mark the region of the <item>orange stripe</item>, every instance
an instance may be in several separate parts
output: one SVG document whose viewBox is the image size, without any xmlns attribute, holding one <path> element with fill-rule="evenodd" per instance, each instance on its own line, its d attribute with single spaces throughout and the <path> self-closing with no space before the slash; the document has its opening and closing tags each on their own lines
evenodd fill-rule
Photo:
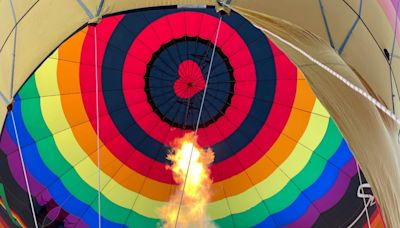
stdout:
<svg viewBox="0 0 400 228">
<path fill-rule="evenodd" d="M 223 198 L 226 196 L 231 196 L 239 194 L 270 176 L 277 168 L 290 154 L 293 150 L 308 124 L 310 113 L 297 110 L 298 109 L 292 109 L 289 119 L 282 133 L 274 144 L 264 156 L 245 171 L 237 175 L 223 181 L 222 180 L 223 189 L 220 184 L 218 189 L 213 189 L 213 201 Z M 293 106 L 298 107 L 304 110 L 312 110 L 315 101 L 315 97 L 310 88 L 304 80 L 299 80 L 297 86 L 297 93 L 302 95 L 296 95 L 296 96 Z M 252 179 L 250 183 L 249 177 Z M 289 135 L 291 139 L 287 137 Z"/>
<path fill-rule="evenodd" d="M 385 226 L 380 210 L 379 206 L 377 203 L 377 208 L 372 216 L 370 220 L 372 228 L 385 228 Z M 368 224 L 365 224 L 364 227 L 368 227 Z"/>
<path fill-rule="evenodd" d="M 267 154 L 263 156 L 260 160 L 243 172 L 228 179 L 213 184 L 212 190 L 213 194 L 212 201 L 220 200 L 228 196 L 236 195 L 244 191 L 265 179 L 277 169 L 276 164 L 281 164 L 290 154 L 296 145 L 296 143 L 302 135 L 308 123 L 310 117 L 310 113 L 293 109 L 289 119 L 283 131 L 285 133 L 280 136 Z M 88 121 L 81 95 L 80 96 L 79 64 L 66 61 L 58 61 L 58 81 L 61 94 L 71 94 L 61 96 L 62 105 L 68 122 L 72 126 L 79 125 L 72 129 L 74 136 L 85 152 L 89 154 L 93 162 L 97 164 L 96 145 L 96 133 L 92 126 Z M 145 177 L 126 166 L 119 160 L 107 149 L 102 147 L 101 154 L 102 170 L 127 189 L 134 191 L 154 200 L 165 201 L 169 199 L 171 191 L 171 185 L 147 178 L 142 189 L 140 189 Z M 59 58 L 78 62 L 80 61 L 81 49 L 85 36 L 86 31 L 78 33 L 62 45 L 58 50 Z M 297 95 L 295 99 L 294 106 L 304 110 L 312 110 L 316 98 L 305 80 L 297 80 L 297 93 L 302 95 Z M 298 78 L 303 79 L 302 73 L 298 73 Z M 251 178 L 252 182 L 249 181 L 248 174 Z M 293 139 L 289 139 L 286 135 L 290 136 Z"/>
<path fill-rule="evenodd" d="M 10 208 L 11 212 L 12 215 L 23 228 L 27 227 L 27 225 L 25 224 L 20 216 Z M 8 225 L 0 216 L 0 227 L 8 227 Z M 0 197 L 0 204 L 4 209 L 5 211 L 6 209 L 2 199 Z"/>
</svg>

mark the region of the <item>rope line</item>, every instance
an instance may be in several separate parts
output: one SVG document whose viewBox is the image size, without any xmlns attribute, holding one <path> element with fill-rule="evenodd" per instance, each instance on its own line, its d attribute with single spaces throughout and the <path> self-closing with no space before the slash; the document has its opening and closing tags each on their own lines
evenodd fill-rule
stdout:
<svg viewBox="0 0 400 228">
<path fill-rule="evenodd" d="M 90 19 L 93 19 L 94 17 L 91 11 L 90 11 L 82 0 L 76 0 L 76 1 L 85 12 Z"/>
<path fill-rule="evenodd" d="M 351 28 L 348 32 L 342 44 L 338 50 L 338 53 L 341 55 L 350 38 L 354 31 L 357 25 L 360 20 L 362 11 L 363 1 L 364 0 L 360 0 L 359 9 L 356 20 L 354 22 Z"/>
<path fill-rule="evenodd" d="M 95 25 L 94 28 L 94 50 L 95 70 L 95 79 L 96 87 L 95 85 L 96 93 L 96 99 L 95 103 L 96 107 L 96 128 L 97 140 L 96 138 L 97 153 L 98 181 L 98 186 L 97 192 L 98 190 L 98 197 L 97 195 L 98 201 L 98 227 L 101 228 L 101 177 L 100 164 L 101 166 L 100 159 L 100 136 L 99 111 L 99 90 L 98 81 L 99 83 L 98 76 L 98 70 L 97 43 L 97 30 Z"/>
<path fill-rule="evenodd" d="M 400 118 L 375 98 L 354 84 L 332 69 L 314 58 L 306 52 L 278 35 L 266 29 L 252 23 L 256 27 L 270 36 L 275 38 L 298 52 L 315 64 L 322 68 L 350 88 L 365 98 L 369 101 L 380 110 L 393 120 L 400 126 Z M 228 4 L 227 7 L 231 8 Z"/>
<path fill-rule="evenodd" d="M 368 206 L 366 202 L 365 197 L 362 197 L 363 199 L 364 206 L 367 219 L 368 224 L 368 228 L 371 228 L 369 212 L 368 211 Z M 357 169 L 359 182 L 360 184 L 361 187 L 363 183 L 360 172 L 360 168 L 358 162 L 356 162 Z M 361 191 L 364 196 L 364 188 L 361 188 Z"/>
<path fill-rule="evenodd" d="M 221 22 L 222 20 L 222 16 L 220 16 L 219 20 L 213 49 L 206 79 L 205 86 L 202 98 L 198 117 L 195 129 L 194 135 L 195 140 L 197 135 L 200 121 L 203 108 L 209 80 L 212 67 L 216 48 L 218 40 Z M 177 227 L 178 223 L 181 206 L 185 190 L 188 176 L 190 169 L 194 146 L 193 142 L 190 154 L 189 159 L 187 170 L 184 181 L 183 186 L 182 194 L 181 195 L 179 205 L 175 222 L 175 228 Z"/>
<path fill-rule="evenodd" d="M 386 55 L 384 49 L 379 43 L 377 39 L 372 33 L 371 29 L 367 26 L 366 22 L 360 16 L 360 20 L 363 25 L 370 35 L 376 45 L 381 51 L 382 54 L 385 58 L 386 60 Z M 397 84 L 397 81 L 395 77 L 394 72 L 388 61 L 387 63 L 390 68 L 390 70 L 392 73 L 394 83 L 394 87 L 395 87 L 398 94 L 400 94 Z M 349 9 L 353 11 L 353 13 L 359 16 L 355 9 L 346 1 L 344 0 L 341 1 L 345 4 L 346 4 Z M 393 103 L 394 105 L 394 99 L 392 99 Z M 400 101 L 400 96 L 399 99 Z"/>
<path fill-rule="evenodd" d="M 13 16 L 14 24 L 14 38 L 12 54 L 12 59 L 11 72 L 10 91 L 9 98 L 12 99 L 13 95 L 14 80 L 15 70 L 15 65 L 16 53 L 15 55 L 16 49 L 17 31 L 17 21 L 14 7 L 12 1 L 12 0 L 8 1 L 10 2 L 11 11 Z"/>
<path fill-rule="evenodd" d="M 325 12 L 324 6 L 323 5 L 322 0 L 319 0 L 320 9 L 323 19 L 325 27 L 328 37 L 330 44 L 333 49 L 335 49 L 335 47 L 330 30 L 327 18 Z"/>
<path fill-rule="evenodd" d="M 2 44 L 0 48 L 0 53 L 2 52 L 6 44 L 10 38 L 11 35 L 16 28 L 16 27 L 25 17 L 36 5 L 40 0 L 38 0 L 32 4 L 23 15 L 19 18 L 17 22 L 13 27 L 9 33 L 8 33 L 6 38 Z"/>
<path fill-rule="evenodd" d="M 400 1 L 399 0 L 396 7 L 395 26 L 393 38 L 391 50 L 389 60 L 389 75 L 390 79 L 391 91 L 392 104 L 393 112 L 396 113 L 394 99 L 395 95 L 393 89 L 393 81 L 394 75 L 392 65 L 394 51 L 396 38 L 398 26 L 398 14 L 400 3 Z"/>
<path fill-rule="evenodd" d="M 99 5 L 96 12 L 96 16 L 99 16 L 103 7 L 104 4 L 104 0 L 100 0 Z"/>
<path fill-rule="evenodd" d="M 21 161 L 24 177 L 25 182 L 27 189 L 28 194 L 30 203 L 30 206 L 34 222 L 35 228 L 38 228 L 38 222 L 37 224 L 36 214 L 34 208 L 32 196 L 28 179 L 27 174 L 27 173 L 23 157 L 17 129 L 16 124 L 14 117 L 13 111 L 11 111 L 11 117 L 13 125 L 15 135 L 17 143 L 19 153 Z"/>
</svg>

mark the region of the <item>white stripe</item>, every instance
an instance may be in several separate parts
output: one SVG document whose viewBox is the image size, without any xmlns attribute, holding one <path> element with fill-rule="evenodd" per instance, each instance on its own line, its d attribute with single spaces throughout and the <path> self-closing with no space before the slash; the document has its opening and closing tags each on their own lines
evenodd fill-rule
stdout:
<svg viewBox="0 0 400 228">
<path fill-rule="evenodd" d="M 31 210 L 33 217 L 35 228 L 39 228 L 38 227 L 36 216 L 34 209 L 34 207 L 31 192 L 26 170 L 23 157 L 19 139 L 18 133 L 14 117 L 13 111 L 11 111 L 11 117 L 13 124 L 14 131 L 16 139 L 20 157 L 23 171 L 25 182 L 27 188 L 30 204 Z"/>
<path fill-rule="evenodd" d="M 218 25 L 216 33 L 216 36 L 212 53 L 209 67 L 206 79 L 205 86 L 202 98 L 201 104 L 197 121 L 194 135 L 194 139 L 196 139 L 202 112 L 207 91 L 208 84 L 211 71 L 213 63 L 215 52 L 219 35 L 220 27 L 222 19 L 222 16 L 220 16 Z M 194 146 L 195 143 L 193 143 L 192 146 L 189 159 L 187 171 L 185 176 L 183 188 L 182 193 L 180 200 L 177 214 L 175 222 L 175 228 L 177 227 L 181 205 L 185 190 L 186 186 L 186 182 L 191 164 Z"/>
<path fill-rule="evenodd" d="M 96 127 L 97 133 L 96 131 L 97 137 L 96 143 L 97 149 L 97 156 L 98 176 L 98 205 L 98 227 L 101 228 L 101 179 L 100 174 L 101 176 L 100 165 L 100 136 L 99 111 L 99 96 L 98 89 L 99 91 L 98 84 L 98 67 L 97 46 L 97 30 L 95 25 L 94 30 L 94 52 L 95 64 L 95 68 L 96 98 Z"/>
</svg>

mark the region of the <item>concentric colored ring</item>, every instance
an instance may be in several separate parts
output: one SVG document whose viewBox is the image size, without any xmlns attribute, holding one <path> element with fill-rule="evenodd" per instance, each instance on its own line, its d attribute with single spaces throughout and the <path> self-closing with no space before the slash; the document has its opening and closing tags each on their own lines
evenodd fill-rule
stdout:
<svg viewBox="0 0 400 228">
<path fill-rule="evenodd" d="M 235 13 L 223 18 L 219 40 L 215 42 L 215 33 L 219 18 L 213 9 L 150 9 L 104 18 L 96 28 L 98 63 L 94 62 L 94 34 L 91 26 L 71 37 L 39 68 L 16 97 L 14 111 L 22 149 L 35 198 L 46 208 L 45 202 L 53 201 L 69 214 L 68 221 L 73 226 L 87 225 L 98 226 L 97 199 L 98 173 L 101 181 L 102 224 L 108 227 L 126 226 L 152 227 L 160 223 L 157 209 L 166 203 L 176 187 L 169 170 L 165 169 L 164 157 L 171 140 L 192 130 L 185 123 L 182 107 L 177 121 L 160 107 L 165 101 L 153 97 L 162 91 L 154 88 L 167 86 L 169 95 L 185 100 L 200 95 L 205 85 L 205 72 L 208 65 L 202 63 L 205 47 L 216 43 L 218 48 L 213 77 L 220 71 L 223 84 L 212 88 L 208 100 L 199 139 L 202 146 L 213 148 L 218 159 L 211 167 L 212 197 L 207 209 L 209 218 L 222 227 L 279 226 L 323 226 L 325 220 L 336 221 L 331 215 L 348 209 L 336 209 L 357 207 L 364 204 L 352 191 L 358 181 L 356 165 L 346 144 L 333 121 L 312 92 L 301 73 L 264 35 Z M 8 117 L 0 145 L 7 155 L 10 168 L 16 173 L 21 171 L 14 161 L 18 154 L 12 121 Z M 99 75 L 99 114 L 96 114 L 95 68 L 97 64 Z M 97 140 L 99 136 L 101 167 L 97 166 Z M 176 75 L 164 78 L 169 82 L 158 81 L 163 72 Z M 352 216 L 347 214 L 339 222 Z M 100 129 L 95 129 L 98 118 Z M 189 90 L 191 82 L 195 90 Z M 220 111 L 224 115 L 216 116 Z"/>
<path fill-rule="evenodd" d="M 152 118 L 153 113 L 150 105 L 147 101 L 138 102 L 136 97 L 145 97 L 136 94 L 145 91 L 140 89 L 132 89 L 135 93 L 123 96 L 123 91 L 129 91 L 130 86 L 134 86 L 138 88 L 143 88 L 144 77 L 128 76 L 117 75 L 115 71 L 111 71 L 103 69 L 102 76 L 103 90 L 107 91 L 110 90 L 121 91 L 120 95 L 116 93 L 111 97 L 104 97 L 105 102 L 112 119 L 118 119 L 114 123 L 120 133 L 121 132 L 134 148 L 136 148 L 147 156 L 160 162 L 165 163 L 166 150 L 163 155 L 159 156 L 156 153 L 162 146 L 170 144 L 170 142 L 163 142 L 154 137 L 149 137 L 148 142 L 144 144 L 143 139 L 148 135 L 152 136 L 153 130 L 156 125 L 158 129 L 166 129 L 168 132 L 171 126 L 163 127 L 163 123 L 158 124 L 160 120 L 156 117 Z M 233 131 L 223 142 L 232 146 L 231 153 L 219 153 L 220 148 L 225 147 L 221 142 L 209 145 L 215 150 L 216 155 L 215 162 L 217 163 L 235 154 L 248 144 L 248 141 L 256 135 L 262 126 L 260 122 L 264 122 L 269 114 L 271 106 L 271 102 L 274 98 L 275 90 L 274 86 L 275 68 L 273 58 L 268 59 L 270 60 L 256 66 L 257 78 L 257 86 L 254 98 L 248 95 L 253 101 L 249 113 L 243 113 L 247 116 L 240 125 L 239 130 Z M 123 36 L 117 35 L 123 31 L 126 33 L 126 27 L 133 23 L 138 25 L 138 15 L 133 15 L 132 17 L 128 16 L 123 19 L 113 32 L 113 36 L 109 39 L 109 44 L 113 44 L 113 48 L 107 48 L 105 52 L 103 62 L 107 65 L 111 65 L 118 69 L 119 72 L 133 72 L 142 76 L 146 69 L 148 62 L 142 60 L 148 58 L 143 52 L 141 61 L 136 58 L 128 58 L 125 56 L 138 56 L 138 55 L 123 53 L 118 50 L 129 50 L 129 53 L 135 52 L 135 46 L 138 44 L 148 47 L 149 50 L 157 50 L 161 47 L 161 43 L 152 32 L 164 22 L 156 21 L 153 29 L 152 23 L 144 29 L 138 28 L 140 35 Z M 240 34 L 245 43 L 249 43 L 259 36 L 264 38 L 259 40 L 265 44 L 257 46 L 266 48 L 257 52 L 250 50 L 251 55 L 246 54 L 246 49 L 242 55 L 232 54 L 242 61 L 234 60 L 231 61 L 234 72 L 235 79 L 239 81 L 241 77 L 237 76 L 236 68 L 246 62 L 246 57 L 252 56 L 252 59 L 263 59 L 265 55 L 272 56 L 267 39 L 258 30 L 258 33 L 246 33 Z M 182 20 L 183 14 L 187 17 L 192 16 L 192 13 L 179 13 L 167 15 L 166 20 L 174 21 L 178 20 Z M 193 14 L 201 18 L 207 17 L 209 25 L 218 23 L 217 18 L 210 16 L 198 15 L 198 12 Z M 116 103 L 122 105 L 118 107 L 128 107 L 130 114 L 126 111 L 114 114 Z M 249 140 L 237 139 L 242 136 L 236 132 L 247 131 Z M 238 82 L 234 92 L 240 95 L 243 90 Z M 212 39 L 212 37 L 203 37 L 203 34 L 198 34 L 202 39 Z M 263 57 L 256 57 L 254 53 L 263 54 Z M 224 49 L 231 47 L 224 45 L 221 49 L 226 52 Z M 162 130 L 158 130 L 162 136 L 166 135 Z M 260 121 L 253 120 L 255 115 Z M 112 39 L 115 37 L 118 38 L 118 42 Z M 117 86 L 126 85 L 123 89 Z M 222 37 L 220 41 L 223 45 L 224 41 Z M 234 58 L 227 54 L 228 59 Z M 268 101 L 262 103 L 262 98 Z M 202 137 L 202 132 L 199 132 L 199 137 Z M 153 52 L 146 52 L 152 56 Z M 232 98 L 232 104 L 236 99 Z M 229 116 L 230 112 L 225 112 Z M 135 103 L 131 102 L 133 98 Z M 132 107 L 130 104 L 136 104 Z M 126 126 L 132 126 L 127 129 Z M 164 34 L 164 38 L 168 35 Z M 124 69 L 120 68 L 124 65 Z M 141 118 L 146 114 L 145 118 Z M 248 77 L 252 75 L 245 75 Z"/>
<path fill-rule="evenodd" d="M 213 43 L 205 40 L 199 37 L 191 37 L 185 36 L 178 39 L 173 39 L 169 42 L 161 46 L 147 65 L 147 70 L 145 76 L 145 91 L 147 95 L 147 99 L 153 110 L 159 117 L 162 121 L 167 122 L 170 126 L 180 128 L 186 130 L 195 130 L 205 86 L 205 82 L 211 60 Z M 213 58 L 214 66 L 213 74 L 208 83 L 208 92 L 205 98 L 205 104 L 210 103 L 215 103 L 216 107 L 212 110 L 202 114 L 199 124 L 199 128 L 204 128 L 215 122 L 224 115 L 231 102 L 234 91 L 235 80 L 233 74 L 233 69 L 229 62 L 229 58 L 217 47 Z M 177 58 L 178 63 L 169 65 L 165 63 L 172 57 Z M 181 57 L 182 50 L 186 50 L 187 54 Z"/>
<path fill-rule="evenodd" d="M 253 140 L 255 144 L 261 145 L 266 149 L 255 149 L 254 144 L 248 144 L 239 154 L 239 158 L 245 164 L 242 168 L 236 169 L 231 169 L 222 176 L 214 176 L 216 180 L 237 174 L 242 169 L 250 165 L 262 155 L 262 151 L 267 151 L 279 134 L 280 129 L 284 126 L 286 115 L 290 110 L 292 95 L 295 91 L 293 86 L 296 81 L 291 79 L 296 75 L 296 69 L 288 62 L 282 65 L 277 65 L 280 69 L 277 75 L 280 79 L 275 82 L 282 84 L 275 100 L 279 104 L 273 104 L 273 100 L 263 98 L 255 100 L 256 106 L 253 103 L 253 108 L 261 105 L 272 105 L 273 110 L 277 110 L 278 113 L 270 115 L 264 127 L 259 119 L 258 114 L 246 115 L 246 111 L 242 111 L 244 104 L 249 104 L 252 100 L 249 89 L 251 89 L 254 82 L 250 77 L 252 68 L 250 64 L 243 66 L 243 56 L 246 56 L 247 48 L 243 48 L 242 52 L 240 47 L 246 47 L 242 40 L 235 36 L 236 32 L 229 27 L 221 25 L 222 31 L 226 30 L 224 33 L 228 42 L 221 42 L 221 45 L 225 48 L 225 52 L 234 54 L 233 60 L 235 64 L 239 65 L 239 69 L 234 72 L 244 79 L 239 79 L 237 84 L 242 84 L 243 86 L 234 89 L 238 92 L 238 96 L 234 96 L 231 106 L 232 113 L 228 108 L 225 118 L 221 119 L 222 122 L 211 125 L 208 128 L 199 130 L 199 143 L 206 142 L 202 145 L 213 145 L 211 141 L 223 137 L 230 137 L 230 141 L 234 142 L 232 145 L 227 142 L 221 142 L 212 146 L 216 153 L 222 156 L 229 156 L 226 150 L 232 150 L 232 148 L 241 148 L 236 146 L 245 143 L 245 140 L 238 140 L 238 138 L 251 138 L 247 135 L 243 135 L 243 132 L 248 132 L 248 128 L 241 126 L 245 130 L 237 131 L 231 135 L 229 134 L 240 126 L 240 119 L 246 119 L 247 122 L 258 127 L 263 126 L 263 132 L 267 131 L 268 127 L 273 126 L 277 133 L 261 134 Z M 158 153 L 158 159 L 164 159 L 163 152 L 167 151 L 164 145 L 168 145 L 174 138 L 182 136 L 184 132 L 173 128 L 157 120 L 157 116 L 150 112 L 151 107 L 145 100 L 145 94 L 140 95 L 132 93 L 132 85 L 136 85 L 136 88 L 142 88 L 139 84 L 144 86 L 143 77 L 135 77 L 138 75 L 143 75 L 145 71 L 145 64 L 152 56 L 150 50 L 158 50 L 159 46 L 153 47 L 147 43 L 153 37 L 152 43 L 159 44 L 157 37 L 159 35 L 154 33 L 155 29 L 149 26 L 145 30 L 141 31 L 140 35 L 135 40 L 130 49 L 134 53 L 127 55 L 124 71 L 128 80 L 132 80 L 125 83 L 129 86 L 124 89 L 129 110 L 136 116 L 138 121 L 135 123 L 121 121 L 122 117 L 130 115 L 124 108 L 124 101 L 118 102 L 112 102 L 113 107 L 117 110 L 114 114 L 122 127 L 130 126 L 128 130 L 135 128 L 142 129 L 136 125 L 143 126 L 147 123 L 152 127 L 147 128 L 143 127 L 144 133 L 130 131 L 132 136 L 127 139 L 119 138 L 120 142 L 113 144 L 119 147 L 126 144 L 125 140 L 131 139 L 136 141 L 142 148 L 146 148 L 154 158 Z M 171 18 L 167 17 L 163 20 L 160 19 L 153 23 L 159 23 L 158 29 L 168 27 L 168 23 L 180 24 L 181 18 Z M 119 65 L 115 62 L 118 58 L 113 57 L 110 61 L 105 61 L 100 58 L 99 61 L 103 62 L 103 66 L 113 66 L 112 70 L 108 67 L 104 69 L 114 76 L 119 72 L 114 69 L 115 65 Z M 190 13 L 202 18 L 203 24 L 217 26 L 217 18 L 197 13 Z M 258 68 L 266 70 L 268 65 L 263 64 L 274 60 L 269 56 L 265 56 L 262 52 L 258 52 L 258 56 L 263 56 L 263 59 L 259 60 Z M 248 38 L 255 44 L 265 44 L 266 37 L 257 30 L 256 36 L 253 34 L 253 38 Z M 95 108 L 93 104 L 94 99 L 91 97 L 85 106 L 92 119 L 95 113 Z M 171 180 L 169 172 L 162 175 L 157 174 L 164 172 L 163 165 L 160 164 L 154 173 L 159 177 L 166 177 Z M 93 90 L 93 83 L 82 80 L 83 91 Z M 112 127 L 106 130 L 111 136 L 110 132 L 114 132 L 118 135 L 119 130 L 114 128 L 112 123 L 104 123 L 101 125 Z M 119 27 L 122 27 L 121 31 L 125 31 L 124 36 L 128 36 L 133 31 L 128 31 L 126 23 L 120 22 Z M 83 66 L 85 71 L 81 71 L 81 75 L 90 75 L 94 74 L 94 69 Z M 108 90 L 102 91 L 112 95 L 105 99 L 114 99 L 118 91 L 114 90 Z M 93 40 L 89 36 L 84 43 L 88 46 L 84 50 L 91 50 Z M 267 79 L 261 82 L 269 85 L 257 86 L 262 89 L 260 93 L 271 85 L 271 80 Z M 112 52 L 120 52 L 121 48 L 116 48 L 113 42 L 107 42 Z M 224 166 L 237 167 L 236 159 L 230 159 Z M 250 26 L 249 29 L 254 30 L 249 23 L 243 19 L 237 26 L 247 27 L 242 24 Z M 186 27 L 176 32 L 178 37 L 185 33 Z M 153 138 L 161 140 L 167 137 L 167 140 L 162 144 L 155 142 Z M 124 151 L 136 151 L 136 146 L 133 150 L 128 146 L 124 146 Z M 154 164 L 143 161 L 141 166 L 154 166 Z M 88 51 L 88 56 L 83 59 L 93 59 L 93 53 Z M 164 39 L 168 40 L 168 33 L 163 31 Z M 252 33 L 244 29 L 243 34 L 252 34 Z M 218 153 L 219 148 L 225 151 L 224 153 Z M 149 172 L 147 170 L 140 172 L 145 175 Z M 237 49 L 231 50 L 229 46 L 235 46 Z M 139 18 L 134 18 L 132 21 L 138 22 Z M 121 150 L 115 149 L 111 149 L 117 153 Z M 113 28 L 108 30 L 116 34 Z M 134 48 L 136 42 L 139 48 Z M 130 104 L 135 105 L 135 108 L 130 107 Z M 133 156 L 130 157 L 140 158 L 140 156 Z M 146 135 L 152 135 L 153 137 L 146 137 Z M 257 143 L 259 137 L 262 141 Z M 223 40 L 223 35 L 218 39 Z M 146 121 L 141 125 L 140 121 Z M 157 131 L 151 130 L 157 127 Z M 191 22 L 197 23 L 196 19 Z M 238 23 L 237 19 L 232 22 Z M 207 36 L 213 37 L 211 33 Z M 139 56 L 143 59 L 133 57 Z M 235 105 L 236 101 L 240 105 Z M 127 158 L 122 158 L 124 162 Z M 189 13 L 180 13 L 186 15 Z M 108 31 L 102 31 L 103 34 Z M 243 97 L 241 94 L 247 94 Z M 186 26 L 189 28 L 194 26 Z M 107 56 L 106 52 L 103 56 Z M 119 28 L 115 23 L 116 28 Z M 257 37 L 257 34 L 262 37 Z M 138 89 L 137 92 L 142 92 Z M 258 118 L 254 119 L 255 115 Z M 286 81 L 279 81 L 282 79 Z M 102 83 L 108 85 L 109 83 Z"/>
</svg>

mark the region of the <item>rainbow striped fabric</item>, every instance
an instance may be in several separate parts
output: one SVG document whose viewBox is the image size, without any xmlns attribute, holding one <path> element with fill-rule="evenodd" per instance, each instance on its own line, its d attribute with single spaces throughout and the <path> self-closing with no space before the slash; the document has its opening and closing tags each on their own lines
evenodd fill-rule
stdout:
<svg viewBox="0 0 400 228">
<path fill-rule="evenodd" d="M 60 213 L 50 213 L 49 217 L 63 221 L 65 226 L 97 226 L 97 186 L 98 176 L 97 155 L 97 136 L 100 140 L 101 215 L 103 227 L 155 227 L 160 225 L 158 209 L 166 203 L 177 186 L 172 177 L 171 171 L 166 169 L 166 155 L 173 140 L 194 129 L 204 86 L 193 92 L 185 92 L 186 86 L 178 80 L 201 80 L 206 77 L 211 57 L 210 48 L 216 43 L 215 61 L 211 72 L 204 112 L 200 119 L 199 144 L 203 147 L 211 147 L 215 153 L 215 162 L 211 165 L 212 197 L 207 210 L 210 219 L 219 227 L 303 227 L 350 224 L 363 210 L 363 200 L 357 197 L 358 179 L 356 163 L 344 139 L 330 116 L 315 96 L 301 73 L 278 48 L 241 16 L 232 12 L 229 17 L 223 17 L 218 40 L 215 34 L 219 16 L 211 9 L 192 9 L 154 8 L 104 18 L 96 28 L 96 37 L 93 27 L 84 28 L 64 42 L 35 72 L 18 93 L 13 110 L 22 151 L 35 201 L 49 211 L 60 208 Z M 2 135 L 0 148 L 7 156 L 9 167 L 18 183 L 24 185 L 12 119 L 8 116 Z M 98 75 L 99 99 L 99 113 L 96 115 L 96 70 Z M 363 215 L 358 224 L 366 222 Z M 371 206 L 369 210 L 374 211 L 377 206 Z M 99 130 L 95 125 L 99 118 Z"/>
</svg>

